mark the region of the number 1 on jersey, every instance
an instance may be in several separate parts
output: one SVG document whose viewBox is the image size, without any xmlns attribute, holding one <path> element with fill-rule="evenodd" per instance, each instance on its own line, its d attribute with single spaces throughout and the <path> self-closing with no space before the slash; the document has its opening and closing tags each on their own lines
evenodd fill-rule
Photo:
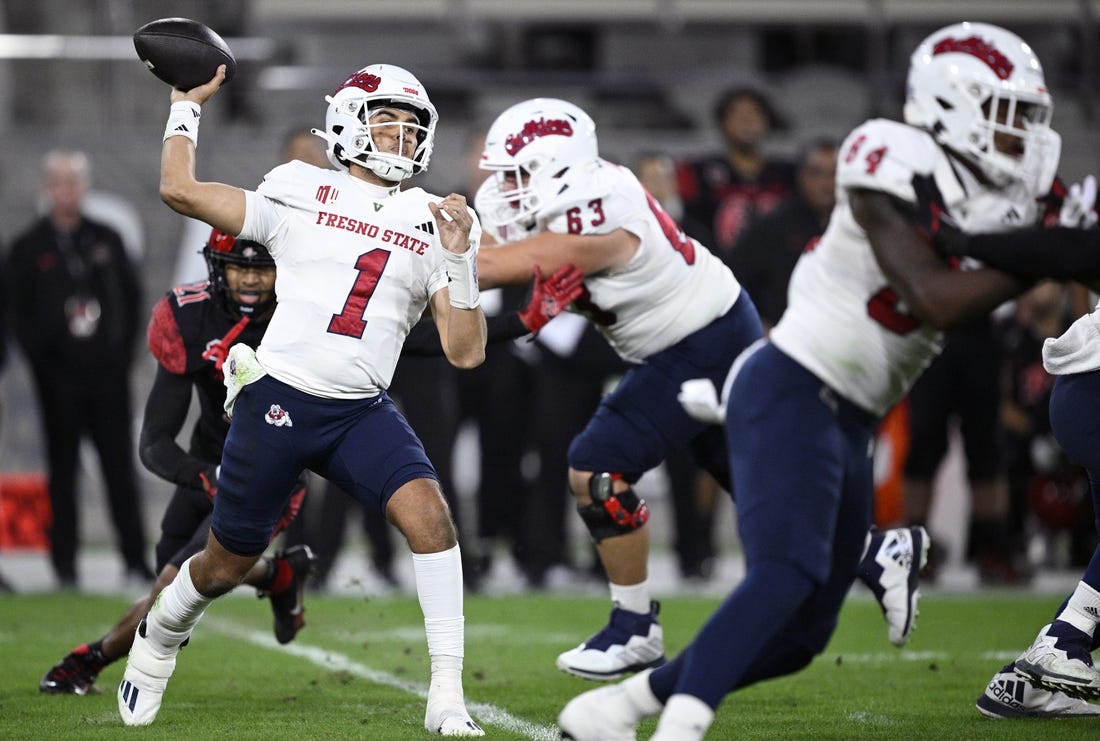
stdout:
<svg viewBox="0 0 1100 741">
<path fill-rule="evenodd" d="M 376 288 L 390 256 L 388 250 L 376 249 L 359 256 L 355 264 L 358 275 L 340 313 L 332 316 L 327 329 L 328 332 L 352 337 L 358 339 L 362 337 L 367 323 L 363 318 L 367 306 Z"/>
</svg>

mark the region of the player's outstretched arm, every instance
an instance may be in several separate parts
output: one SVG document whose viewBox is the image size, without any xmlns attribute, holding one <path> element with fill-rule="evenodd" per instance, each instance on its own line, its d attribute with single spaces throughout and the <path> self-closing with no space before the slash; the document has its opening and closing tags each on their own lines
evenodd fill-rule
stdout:
<svg viewBox="0 0 1100 741">
<path fill-rule="evenodd" d="M 221 183 L 206 183 L 197 181 L 195 173 L 195 156 L 202 104 L 215 94 L 226 77 L 223 64 L 208 83 L 185 92 L 173 88 L 171 95 L 172 108 L 166 128 L 162 151 L 160 196 L 167 205 L 177 212 L 197 219 L 233 235 L 239 234 L 244 225 L 245 207 L 245 194 L 242 189 Z"/>
<path fill-rule="evenodd" d="M 854 218 L 867 234 L 878 263 L 909 312 L 925 323 L 941 330 L 947 329 L 962 321 L 987 312 L 1026 289 L 1028 282 L 995 269 L 955 270 L 923 239 L 912 216 L 900 212 L 890 196 L 881 192 L 854 188 L 849 194 L 851 208 Z"/>
<path fill-rule="evenodd" d="M 623 229 L 617 229 L 607 234 L 597 235 L 567 235 L 550 232 L 542 232 L 521 240 L 480 250 L 478 256 L 479 285 L 484 289 L 505 285 L 527 285 L 537 267 L 543 277 L 549 276 L 567 264 L 572 264 L 586 276 L 625 265 L 635 253 L 640 242 L 637 236 Z"/>
</svg>

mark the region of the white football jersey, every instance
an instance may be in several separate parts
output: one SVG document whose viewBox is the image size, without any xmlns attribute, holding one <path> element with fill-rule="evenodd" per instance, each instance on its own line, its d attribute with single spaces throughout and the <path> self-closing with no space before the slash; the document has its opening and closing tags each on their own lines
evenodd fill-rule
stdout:
<svg viewBox="0 0 1100 741">
<path fill-rule="evenodd" d="M 949 212 L 964 231 L 999 231 L 1035 223 L 1041 215 L 1038 200 L 1019 183 L 1001 190 L 983 186 L 966 168 L 951 160 L 928 132 L 901 123 L 878 119 L 868 121 L 850 133 L 840 148 L 837 175 L 837 202 L 826 231 L 813 249 L 799 257 L 788 286 L 789 307 L 771 333 L 772 342 L 838 392 L 862 408 L 881 416 L 906 394 L 920 373 L 942 349 L 942 333 L 924 324 L 909 312 L 879 267 L 869 241 L 851 213 L 847 192 L 852 188 L 880 191 L 915 204 L 914 182 L 930 178 Z"/>
<path fill-rule="evenodd" d="M 427 204 L 443 200 L 418 188 L 401 191 L 373 186 L 341 171 L 327 170 L 296 161 L 274 168 L 255 192 L 247 192 L 246 221 L 240 237 L 265 243 L 277 265 L 276 291 L 278 304 L 256 355 L 266 371 L 279 380 L 314 395 L 331 398 L 367 398 L 388 388 L 407 333 L 422 315 L 431 296 L 448 284 L 435 222 Z M 476 216 L 470 237 L 475 245 L 481 236 Z"/>
<path fill-rule="evenodd" d="M 629 169 L 599 159 L 577 172 L 570 172 L 564 190 L 541 211 L 540 228 L 562 234 L 605 234 L 621 228 L 639 237 L 640 245 L 632 258 L 624 267 L 586 276 L 584 283 L 589 296 L 576 300 L 570 310 L 584 314 L 606 338 L 622 359 L 637 363 L 669 347 L 728 312 L 740 294 L 741 287 L 728 267 L 697 241 L 687 237 L 644 188 Z"/>
</svg>

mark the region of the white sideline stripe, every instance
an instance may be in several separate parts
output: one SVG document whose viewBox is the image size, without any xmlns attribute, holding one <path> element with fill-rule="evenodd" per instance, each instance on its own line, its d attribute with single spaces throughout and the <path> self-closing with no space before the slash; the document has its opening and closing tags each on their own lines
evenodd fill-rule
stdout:
<svg viewBox="0 0 1100 741">
<path fill-rule="evenodd" d="M 827 652 L 821 656 L 827 661 L 838 660 L 845 663 L 880 664 L 897 661 L 920 662 L 946 660 L 950 657 L 958 657 L 956 653 L 940 651 L 918 651 L 904 650 L 896 652 L 856 653 L 852 654 Z M 1016 658 L 1020 655 L 1020 651 L 1002 651 L 984 651 L 978 656 L 983 660 L 1007 662 Z"/>
<path fill-rule="evenodd" d="M 363 665 L 338 652 L 295 642 L 284 645 L 277 643 L 269 633 L 248 629 L 233 622 L 215 618 L 206 618 L 203 625 L 225 635 L 238 638 L 261 647 L 282 652 L 303 659 L 323 668 L 344 671 L 374 683 L 398 689 L 427 700 L 427 684 L 402 679 L 392 674 Z M 555 726 L 540 726 L 513 716 L 504 710 L 490 704 L 466 701 L 467 710 L 479 721 L 523 736 L 534 741 L 556 741 L 560 738 L 559 729 Z"/>
</svg>

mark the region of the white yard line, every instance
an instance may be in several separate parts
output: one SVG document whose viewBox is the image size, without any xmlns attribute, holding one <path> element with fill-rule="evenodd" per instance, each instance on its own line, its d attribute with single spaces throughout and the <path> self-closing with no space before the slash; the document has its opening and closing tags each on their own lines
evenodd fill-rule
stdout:
<svg viewBox="0 0 1100 741">
<path fill-rule="evenodd" d="M 268 632 L 252 630 L 227 620 L 209 617 L 201 623 L 204 627 L 235 638 L 241 639 L 260 647 L 285 653 L 303 659 L 323 668 L 347 672 L 373 683 L 398 689 L 426 700 L 427 696 L 427 684 L 403 679 L 395 675 L 366 666 L 337 651 L 303 644 L 299 641 L 284 645 L 278 644 Z M 491 704 L 472 702 L 467 697 L 467 710 L 479 721 L 525 737 L 534 741 L 558 741 L 560 732 L 556 726 L 540 726 L 514 716 L 506 711 Z"/>
</svg>

